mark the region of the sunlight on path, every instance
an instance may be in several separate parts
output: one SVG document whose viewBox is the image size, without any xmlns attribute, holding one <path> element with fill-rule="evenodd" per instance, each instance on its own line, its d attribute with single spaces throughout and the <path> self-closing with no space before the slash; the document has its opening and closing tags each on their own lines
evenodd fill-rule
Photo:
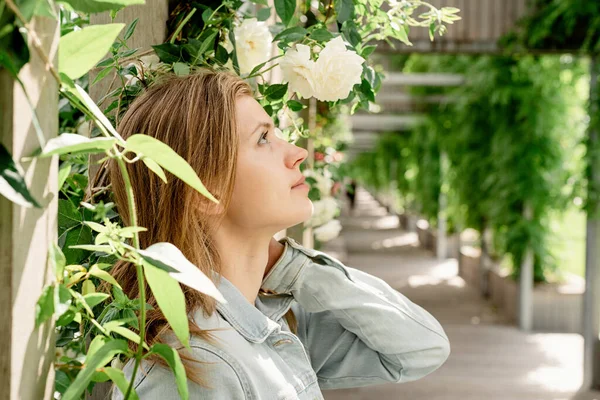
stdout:
<svg viewBox="0 0 600 400">
<path fill-rule="evenodd" d="M 418 247 L 418 235 L 400 230 L 397 216 L 390 215 L 368 192 L 359 189 L 356 208 L 350 217 L 347 207 L 341 219 L 343 227 L 342 236 L 347 248 L 347 265 L 382 278 L 393 287 L 430 312 L 441 322 L 450 339 L 452 350 L 451 356 L 441 368 L 421 380 L 400 385 L 390 384 L 325 392 L 325 400 L 397 400 L 566 400 L 573 399 L 581 384 L 583 338 L 576 334 L 523 333 L 514 326 L 508 325 L 494 307 L 485 301 L 459 277 L 457 259 L 438 261 L 433 254 Z M 600 396 L 588 394 L 576 398 L 580 400 L 600 400 Z"/>
</svg>

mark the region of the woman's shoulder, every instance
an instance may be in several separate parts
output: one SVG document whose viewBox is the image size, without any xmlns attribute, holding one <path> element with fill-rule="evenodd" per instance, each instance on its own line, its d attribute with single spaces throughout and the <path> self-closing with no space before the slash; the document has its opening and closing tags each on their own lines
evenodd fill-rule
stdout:
<svg viewBox="0 0 600 400">
<path fill-rule="evenodd" d="M 202 335 L 191 334 L 189 340 L 189 349 L 185 349 L 172 330 L 168 330 L 161 335 L 161 341 L 176 349 L 184 363 L 189 360 L 193 368 L 199 371 L 203 381 L 209 385 L 203 386 L 188 380 L 188 386 L 190 393 L 190 398 L 233 399 L 244 399 L 248 398 L 247 394 L 252 391 L 249 378 L 236 354 L 235 350 L 239 345 L 235 331 L 216 311 L 212 316 L 194 320 L 204 333 Z M 147 359 L 142 362 L 136 376 L 134 386 L 139 398 L 154 400 L 178 399 L 179 395 L 176 376 L 171 369 L 161 364 L 155 359 Z M 131 359 L 125 366 L 124 371 L 126 378 L 130 380 L 135 360 Z M 124 396 L 115 387 L 112 400 L 121 400 Z"/>
<path fill-rule="evenodd" d="M 198 346 L 190 344 L 193 360 L 192 365 L 195 370 L 199 371 L 199 375 L 205 384 L 201 385 L 188 379 L 187 384 L 190 398 L 209 398 L 219 400 L 231 399 L 240 400 L 248 398 L 247 393 L 251 392 L 249 382 L 242 369 L 235 365 L 235 359 L 222 352 L 216 351 L 208 346 Z M 146 400 L 164 400 L 180 398 L 177 377 L 171 369 L 154 360 L 144 360 L 136 376 L 134 387 L 139 398 Z M 130 378 L 134 362 L 132 358 L 124 368 L 125 377 Z M 111 400 L 123 400 L 123 394 L 115 388 Z"/>
</svg>

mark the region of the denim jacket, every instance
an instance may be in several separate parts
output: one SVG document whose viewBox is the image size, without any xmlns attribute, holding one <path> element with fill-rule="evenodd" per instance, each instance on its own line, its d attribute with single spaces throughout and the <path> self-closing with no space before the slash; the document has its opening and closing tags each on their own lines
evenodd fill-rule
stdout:
<svg viewBox="0 0 600 400">
<path fill-rule="evenodd" d="M 325 253 L 304 247 L 288 236 L 279 241 L 285 245 L 284 252 L 263 281 L 262 288 L 266 293 L 258 296 L 254 306 L 248 302 L 239 290 L 225 278 L 221 278 L 219 288 L 228 304 L 218 303 L 217 311 L 207 319 L 200 310 L 193 318 L 201 329 L 226 328 L 215 332 L 221 345 L 215 346 L 194 336 L 190 340 L 193 358 L 211 364 L 201 364 L 203 375 L 212 388 L 204 388 L 188 380 L 190 399 L 239 400 L 262 400 L 323 399 L 321 389 L 347 388 L 392 382 L 402 383 L 417 380 L 438 369 L 450 355 L 449 341 L 439 322 L 430 314 L 378 278 L 347 266 Z M 166 400 L 179 398 L 173 372 L 157 364 L 145 360 L 138 371 L 134 387 L 142 400 Z M 291 306 L 298 323 L 297 335 L 291 333 L 284 316 Z M 131 360 L 124 368 L 125 376 L 130 379 L 133 365 Z M 111 399 L 120 400 L 124 396 L 115 388 Z"/>
</svg>

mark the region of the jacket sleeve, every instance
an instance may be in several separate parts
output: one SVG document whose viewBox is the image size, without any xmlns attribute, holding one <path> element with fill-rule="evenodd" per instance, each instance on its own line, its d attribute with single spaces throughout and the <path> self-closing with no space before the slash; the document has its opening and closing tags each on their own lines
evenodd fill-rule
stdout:
<svg viewBox="0 0 600 400">
<path fill-rule="evenodd" d="M 188 379 L 189 399 L 240 400 L 250 399 L 248 386 L 242 383 L 246 382 L 244 377 L 240 377 L 229 362 L 216 353 L 208 349 L 192 346 L 193 357 L 200 362 L 192 364 L 197 368 L 202 378 L 210 387 L 201 386 Z M 175 378 L 173 371 L 155 362 L 148 362 L 143 371 L 138 370 L 134 387 L 139 398 L 145 400 L 171 400 L 180 399 Z M 113 387 L 112 400 L 122 400 L 124 396 L 117 387 Z M 125 376 L 129 382 L 131 375 L 132 363 L 128 363 L 124 369 Z"/>
<path fill-rule="evenodd" d="M 429 313 L 392 288 L 381 279 L 345 265 L 324 253 L 303 247 L 291 239 L 290 244 L 299 251 L 295 252 L 294 259 L 286 265 L 275 265 L 263 281 L 262 288 L 268 292 L 291 294 L 298 303 L 292 307 L 298 320 L 298 337 L 305 345 L 322 389 L 348 388 L 390 382 L 409 382 L 423 377 L 439 368 L 450 355 L 449 340 L 439 322 Z"/>
</svg>

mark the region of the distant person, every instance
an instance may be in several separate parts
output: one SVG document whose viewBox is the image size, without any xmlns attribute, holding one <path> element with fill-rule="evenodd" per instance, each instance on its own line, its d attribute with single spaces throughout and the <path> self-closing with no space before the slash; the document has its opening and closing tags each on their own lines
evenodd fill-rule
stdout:
<svg viewBox="0 0 600 400">
<path fill-rule="evenodd" d="M 346 191 L 348 197 L 350 201 L 350 209 L 352 212 L 355 208 L 356 187 L 357 187 L 355 179 L 352 179 L 349 184 L 350 189 Z"/>
</svg>

